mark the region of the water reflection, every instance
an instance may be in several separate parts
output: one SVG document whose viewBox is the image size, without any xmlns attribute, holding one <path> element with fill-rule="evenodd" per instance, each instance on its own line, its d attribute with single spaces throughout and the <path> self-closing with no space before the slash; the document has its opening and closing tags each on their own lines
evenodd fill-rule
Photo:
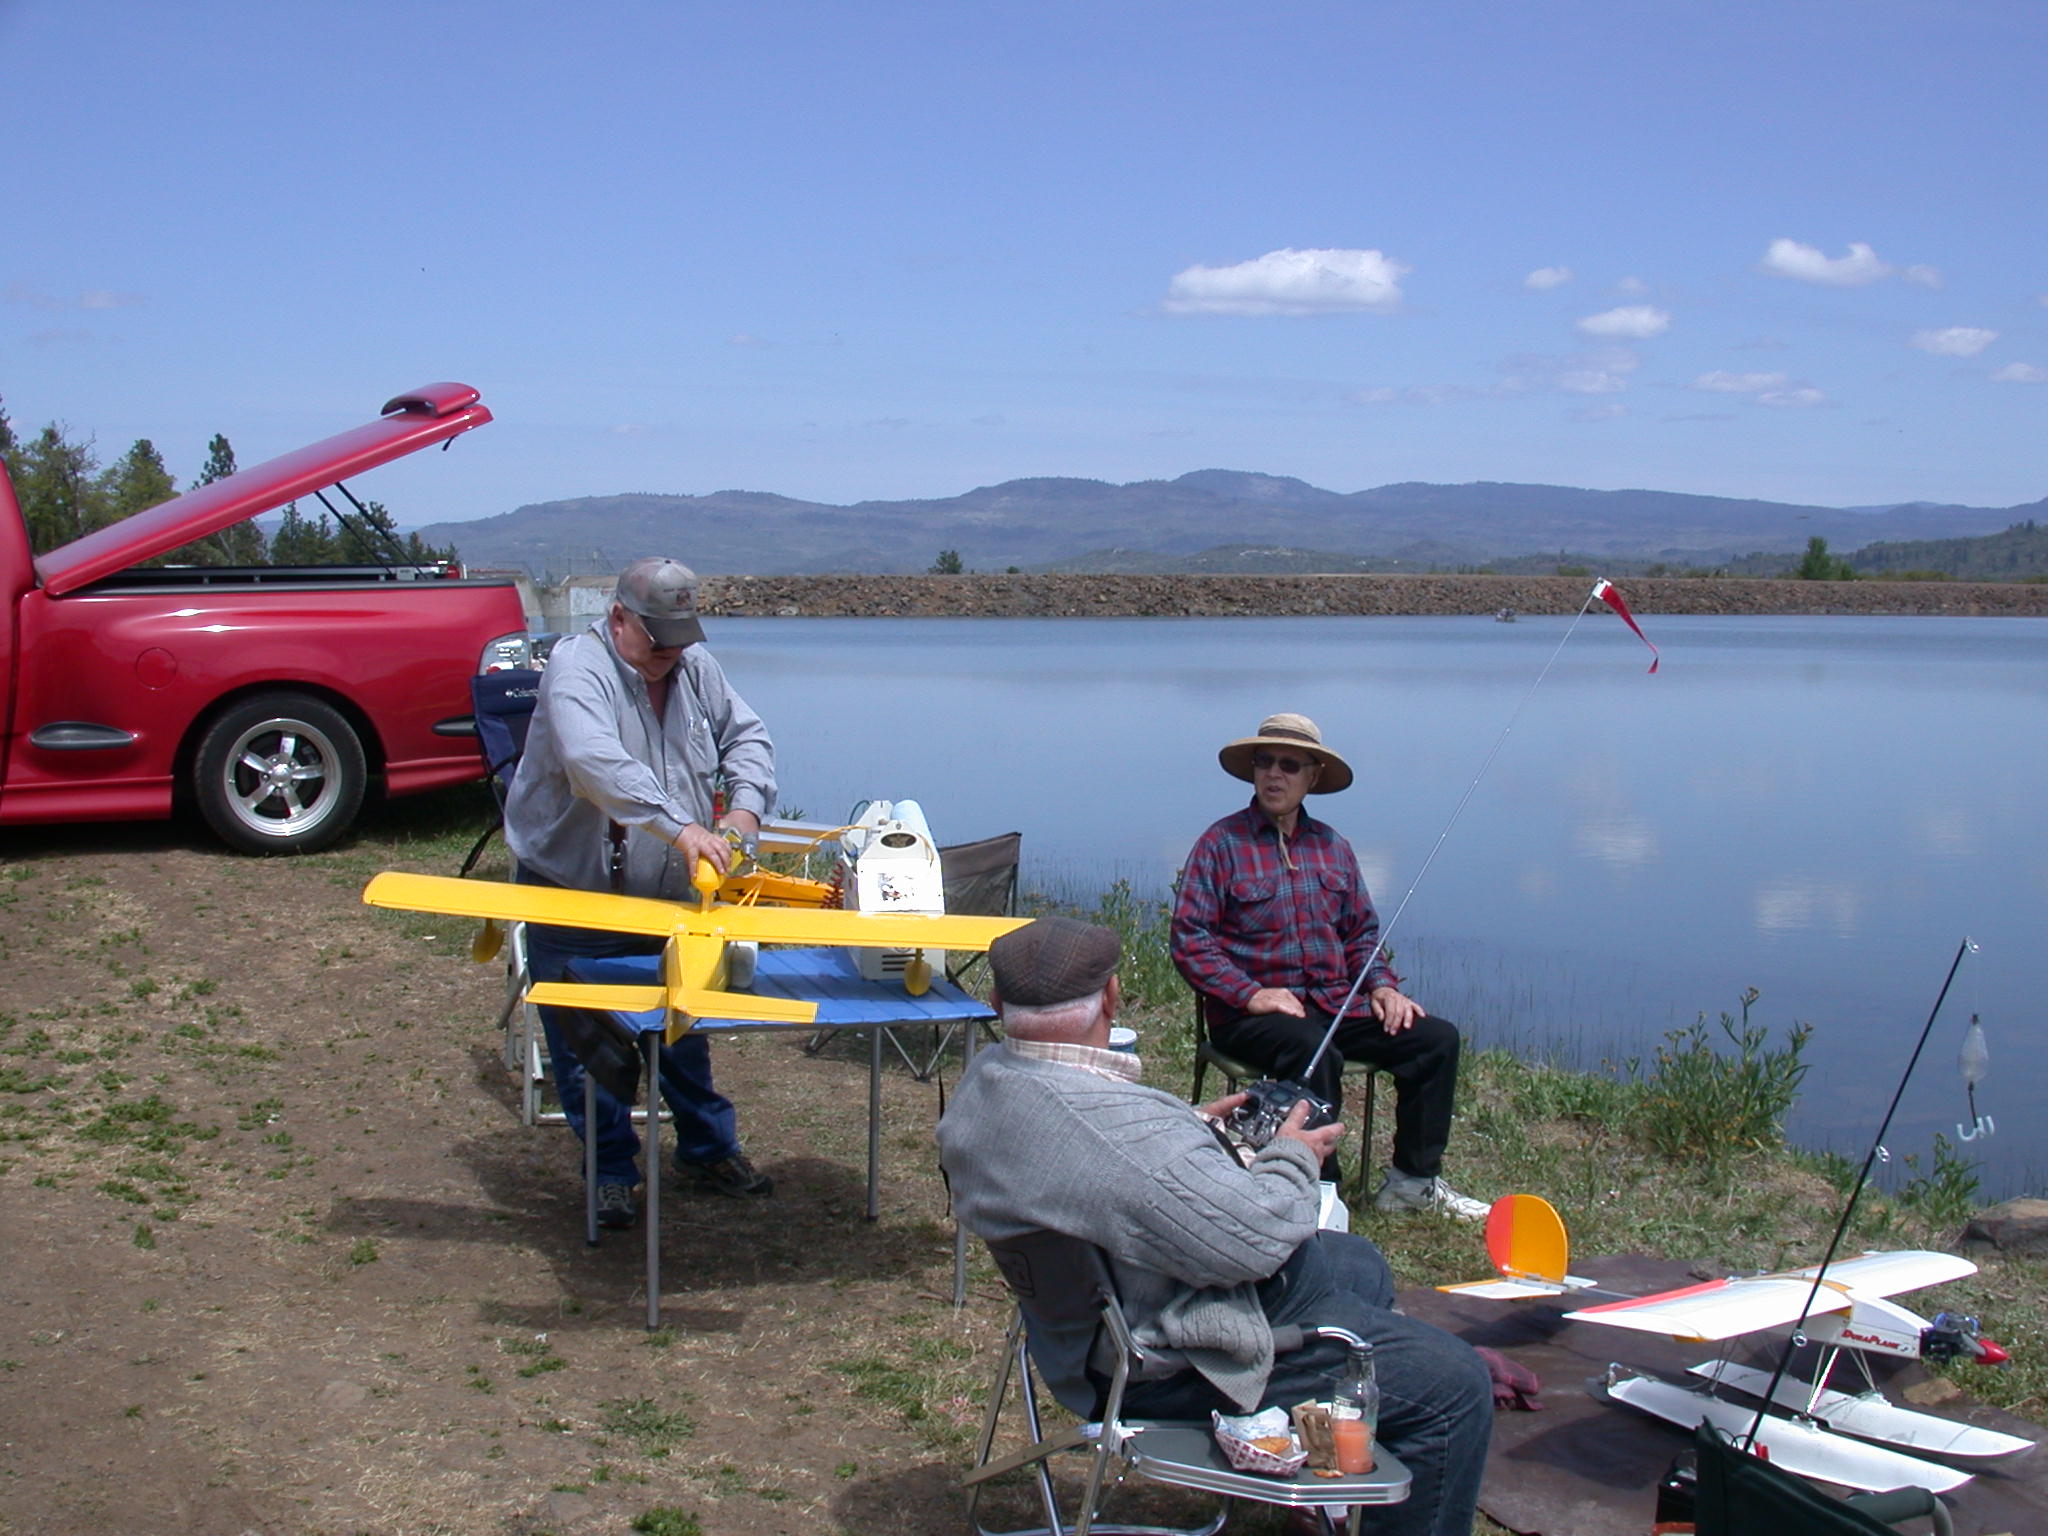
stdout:
<svg viewBox="0 0 2048 1536">
<path fill-rule="evenodd" d="M 1755 924 L 1760 933 L 1775 936 L 1822 928 L 1840 938 L 1855 936 L 1864 899 L 1856 888 L 1837 882 L 1784 880 L 1760 886 L 1754 897 Z"/>
<path fill-rule="evenodd" d="M 2048 963 L 2038 935 L 2048 883 L 2048 806 L 2035 768 L 2048 748 L 2048 622 L 1994 619 L 1651 619 L 1665 665 L 1648 678 L 1622 625 L 1587 622 L 1564 648 L 1431 864 L 1394 940 L 1435 1003 L 1481 1035 L 1607 1056 L 1647 1055 L 1661 1034 L 1760 986 L 1759 1022 L 1815 1024 L 1808 1086 L 1794 1128 L 1811 1141 L 1867 1139 L 1961 933 L 1980 939 L 1971 1006 L 2034 1041 Z M 1358 786 L 1313 806 L 1353 842 L 1385 911 L 1412 886 L 1449 818 L 1564 631 L 1565 619 L 1526 618 L 1513 626 L 1480 619 L 719 621 L 710 636 L 731 676 L 777 734 L 785 805 L 834 818 L 863 798 L 918 798 L 943 843 L 1021 829 L 1027 885 L 1086 898 L 1115 878 L 1162 896 L 1198 832 L 1249 797 L 1216 766 L 1216 750 L 1278 708 L 1309 713 L 1358 770 Z M 2048 1161 L 2048 1124 L 2028 1129 L 2024 1107 L 2048 1090 L 2048 1052 L 2002 1052 L 1996 1142 L 1972 1145 L 1995 1188 Z M 1892 1139 L 1903 1153 L 1954 1129 L 1956 1088 L 1946 1064 L 1908 1094 Z"/>
</svg>

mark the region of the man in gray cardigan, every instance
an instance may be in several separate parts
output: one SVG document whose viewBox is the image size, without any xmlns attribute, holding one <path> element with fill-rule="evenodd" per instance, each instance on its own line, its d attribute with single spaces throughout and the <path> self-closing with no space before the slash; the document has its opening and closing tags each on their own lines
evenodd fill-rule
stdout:
<svg viewBox="0 0 2048 1536">
<path fill-rule="evenodd" d="M 1404 1536 L 1468 1536 L 1491 1428 L 1492 1394 L 1487 1367 L 1461 1340 L 1393 1311 L 1394 1283 L 1382 1254 L 1364 1237 L 1317 1231 L 1317 1170 L 1343 1128 L 1304 1129 L 1299 1105 L 1274 1140 L 1243 1164 L 1212 1125 L 1243 1098 L 1236 1094 L 1198 1110 L 1138 1081 L 1138 1059 L 1106 1048 L 1122 994 L 1115 973 L 1121 945 L 1114 931 L 1066 918 L 1042 918 L 998 940 L 989 953 L 1006 1041 L 976 1056 L 938 1127 L 939 1144 L 960 1221 L 986 1239 L 1045 1229 L 1088 1240 L 1103 1251 L 1139 1342 L 1186 1354 L 1191 1370 L 1129 1389 L 1125 1409 L 1134 1417 L 1188 1417 L 1294 1404 L 1319 1394 L 1343 1359 L 1343 1346 L 1324 1340 L 1276 1359 L 1272 1329 L 1285 1324 L 1340 1326 L 1374 1343 L 1382 1395 L 1380 1435 L 1414 1474 L 1410 1501 L 1375 1513 L 1374 1529 Z"/>
</svg>

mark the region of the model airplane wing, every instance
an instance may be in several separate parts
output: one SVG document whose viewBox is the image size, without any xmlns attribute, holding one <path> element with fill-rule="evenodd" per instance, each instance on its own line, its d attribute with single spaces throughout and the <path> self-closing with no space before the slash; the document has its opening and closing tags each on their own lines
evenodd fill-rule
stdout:
<svg viewBox="0 0 2048 1536">
<path fill-rule="evenodd" d="M 845 910 L 715 905 L 705 909 L 685 903 L 541 886 L 385 871 L 371 879 L 362 898 L 372 906 L 657 936 L 681 933 L 698 937 L 798 945 L 985 950 L 996 938 L 1029 922 L 1026 918 L 850 912 Z"/>
<path fill-rule="evenodd" d="M 1955 1256 L 1923 1251 L 1872 1253 L 1831 1265 L 1809 1312 L 1808 1305 L 1817 1268 L 1728 1278 L 1570 1312 L 1569 1319 L 1638 1330 L 1687 1340 L 1714 1341 L 1792 1324 L 1803 1316 L 1843 1311 L 1852 1306 L 1858 1294 L 1885 1296 L 1962 1277 L 1975 1271 L 1976 1265 Z"/>
<path fill-rule="evenodd" d="M 365 888 L 362 900 L 373 906 L 515 922 L 530 921 L 552 926 L 595 929 L 663 937 L 677 930 L 679 905 L 671 902 L 549 887 L 387 871 L 374 876 Z"/>
</svg>

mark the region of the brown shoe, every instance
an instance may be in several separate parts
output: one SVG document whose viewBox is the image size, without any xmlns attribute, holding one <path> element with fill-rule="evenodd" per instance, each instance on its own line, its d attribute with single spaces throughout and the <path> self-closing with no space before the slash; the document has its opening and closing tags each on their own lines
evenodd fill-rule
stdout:
<svg viewBox="0 0 2048 1536">
<path fill-rule="evenodd" d="M 728 1157 L 708 1163 L 693 1162 L 680 1164 L 681 1171 L 701 1190 L 733 1197 L 767 1196 L 773 1193 L 773 1179 L 757 1171 L 743 1152 L 737 1151 Z"/>
</svg>

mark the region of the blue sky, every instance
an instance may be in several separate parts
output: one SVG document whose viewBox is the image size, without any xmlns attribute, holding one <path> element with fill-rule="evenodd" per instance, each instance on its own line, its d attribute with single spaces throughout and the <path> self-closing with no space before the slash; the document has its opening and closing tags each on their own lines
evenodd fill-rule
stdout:
<svg viewBox="0 0 2048 1536">
<path fill-rule="evenodd" d="M 1665 489 L 1845 505 L 1920 499 L 2003 506 L 2048 495 L 2048 247 L 2042 3 L 1324 3 L 612 4 L 0 0 L 0 127 L 12 151 L 0 269 L 0 397 L 21 432 L 55 419 L 110 458 L 147 435 L 186 480 L 219 430 L 247 464 L 366 419 L 389 394 L 437 378 L 477 384 L 499 420 L 456 446 L 363 483 L 411 524 L 573 495 L 742 488 L 833 501 L 946 495 L 1021 475 L 1154 479 L 1212 466 L 1294 475 L 1339 491 L 1405 480 L 1508 480 Z"/>
</svg>

